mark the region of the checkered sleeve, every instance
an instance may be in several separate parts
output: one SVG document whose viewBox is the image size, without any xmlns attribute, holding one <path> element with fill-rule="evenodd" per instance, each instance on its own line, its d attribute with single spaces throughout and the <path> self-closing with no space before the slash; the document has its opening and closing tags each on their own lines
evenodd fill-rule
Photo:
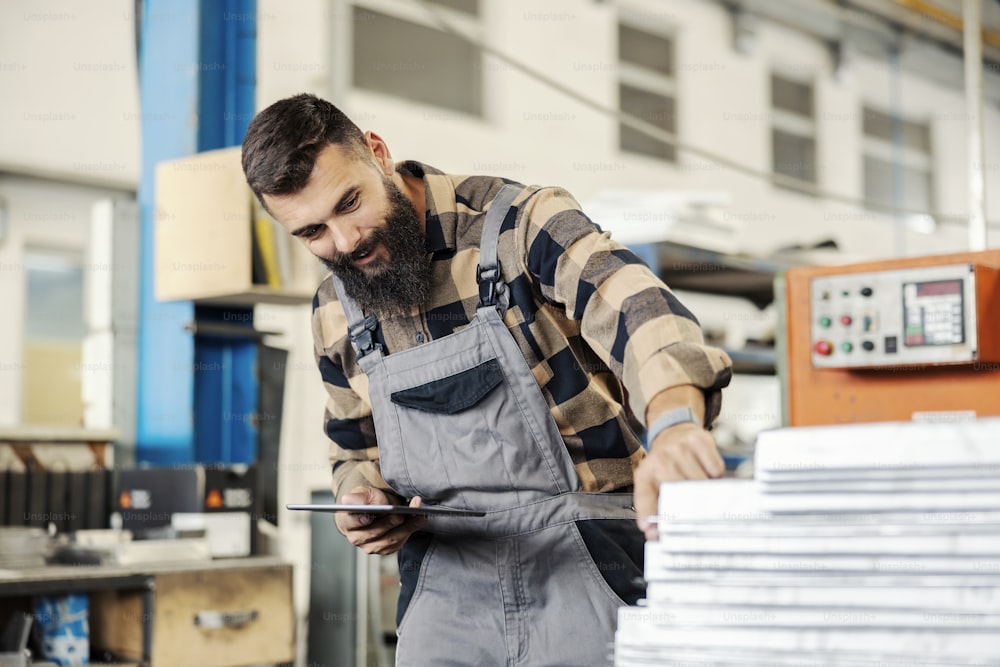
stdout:
<svg viewBox="0 0 1000 667">
<path fill-rule="evenodd" d="M 389 487 L 383 478 L 379 468 L 378 451 L 370 402 L 361 394 L 367 392 L 366 376 L 358 371 L 353 355 L 342 355 L 346 318 L 329 279 L 320 287 L 313 304 L 312 327 L 316 362 L 328 397 L 324 413 L 324 429 L 329 441 L 329 459 L 332 466 L 332 490 L 337 499 L 359 486 L 378 488 L 387 492 L 394 503 L 402 500 Z"/>
<path fill-rule="evenodd" d="M 543 297 L 564 310 L 566 316 L 580 322 L 581 336 L 627 388 L 631 412 L 643 420 L 649 401 L 661 391 L 675 386 L 692 385 L 702 389 L 706 397 L 706 424 L 711 424 L 721 410 L 721 389 L 730 382 L 732 362 L 723 350 L 705 345 L 698 320 L 633 252 L 611 238 L 586 216 L 570 193 L 558 188 L 542 188 L 527 201 L 517 223 L 518 254 L 524 258 L 527 271 L 535 278 Z"/>
</svg>

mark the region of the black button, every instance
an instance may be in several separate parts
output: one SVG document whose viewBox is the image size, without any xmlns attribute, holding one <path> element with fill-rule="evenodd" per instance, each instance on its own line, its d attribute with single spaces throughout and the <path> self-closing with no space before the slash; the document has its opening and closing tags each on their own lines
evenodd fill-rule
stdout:
<svg viewBox="0 0 1000 667">
<path fill-rule="evenodd" d="M 897 352 L 897 336 L 886 336 L 884 340 L 885 344 L 885 352 L 888 354 L 892 354 Z"/>
<path fill-rule="evenodd" d="M 873 292 L 872 288 L 868 287 L 863 287 L 860 291 L 861 295 L 864 297 L 868 297 L 872 296 Z"/>
<path fill-rule="evenodd" d="M 866 351 L 872 351 L 875 349 L 875 345 L 872 341 L 868 340 L 862 342 L 862 348 Z"/>
</svg>

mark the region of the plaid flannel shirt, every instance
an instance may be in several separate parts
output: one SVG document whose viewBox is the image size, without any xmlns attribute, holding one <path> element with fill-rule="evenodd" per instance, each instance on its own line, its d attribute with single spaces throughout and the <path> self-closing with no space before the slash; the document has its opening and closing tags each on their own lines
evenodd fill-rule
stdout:
<svg viewBox="0 0 1000 667">
<path fill-rule="evenodd" d="M 705 345 L 698 321 L 640 259 L 588 219 L 568 191 L 530 186 L 515 199 L 516 216 L 508 216 L 501 230 L 499 257 L 511 304 L 503 318 L 525 357 L 559 429 L 585 492 L 606 492 L 631 488 L 633 469 L 645 455 L 639 436 L 647 405 L 658 392 L 677 385 L 695 385 L 706 393 L 706 424 L 717 418 L 721 405 L 721 390 L 731 379 L 731 363 L 724 351 Z M 484 211 L 506 180 L 492 177 L 447 175 L 431 167 L 412 161 L 399 164 L 397 170 L 424 179 L 426 196 L 426 242 L 433 266 L 433 287 L 430 302 L 406 315 L 380 319 L 379 338 L 388 354 L 450 334 L 470 323 L 480 298 L 476 278 Z M 317 362 L 329 397 L 325 412 L 325 431 L 329 438 L 334 492 L 338 497 L 359 485 L 390 490 L 380 474 L 367 378 L 358 366 L 346 332 L 346 318 L 329 277 L 319 287 L 313 302 L 313 332 Z"/>
</svg>

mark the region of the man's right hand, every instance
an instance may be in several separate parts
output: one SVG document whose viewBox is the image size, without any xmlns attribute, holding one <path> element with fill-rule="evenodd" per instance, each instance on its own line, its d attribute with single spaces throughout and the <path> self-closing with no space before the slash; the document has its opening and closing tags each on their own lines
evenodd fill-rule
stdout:
<svg viewBox="0 0 1000 667">
<path fill-rule="evenodd" d="M 336 512 L 335 521 L 338 530 L 347 538 L 350 543 L 370 554 L 386 555 L 394 553 L 400 549 L 412 533 L 427 524 L 427 518 L 422 516 L 386 515 L 378 515 L 362 513 Z M 345 495 L 338 501 L 345 504 L 370 504 L 379 505 L 392 504 L 386 493 L 381 490 L 369 487 L 357 487 Z M 421 507 L 422 501 L 418 495 L 409 502 L 410 507 Z"/>
</svg>

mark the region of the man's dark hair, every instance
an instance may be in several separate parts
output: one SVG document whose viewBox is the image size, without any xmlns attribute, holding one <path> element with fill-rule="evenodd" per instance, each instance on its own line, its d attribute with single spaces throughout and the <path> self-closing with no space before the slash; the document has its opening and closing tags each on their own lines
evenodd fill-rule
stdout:
<svg viewBox="0 0 1000 667">
<path fill-rule="evenodd" d="M 330 143 L 361 156 L 365 155 L 366 144 L 363 133 L 346 115 L 330 102 L 310 94 L 302 93 L 276 102 L 264 109 L 251 121 L 242 145 L 242 165 L 248 184 L 263 205 L 263 195 L 285 195 L 297 192 L 304 188 L 314 167 L 319 152 Z"/>
</svg>

